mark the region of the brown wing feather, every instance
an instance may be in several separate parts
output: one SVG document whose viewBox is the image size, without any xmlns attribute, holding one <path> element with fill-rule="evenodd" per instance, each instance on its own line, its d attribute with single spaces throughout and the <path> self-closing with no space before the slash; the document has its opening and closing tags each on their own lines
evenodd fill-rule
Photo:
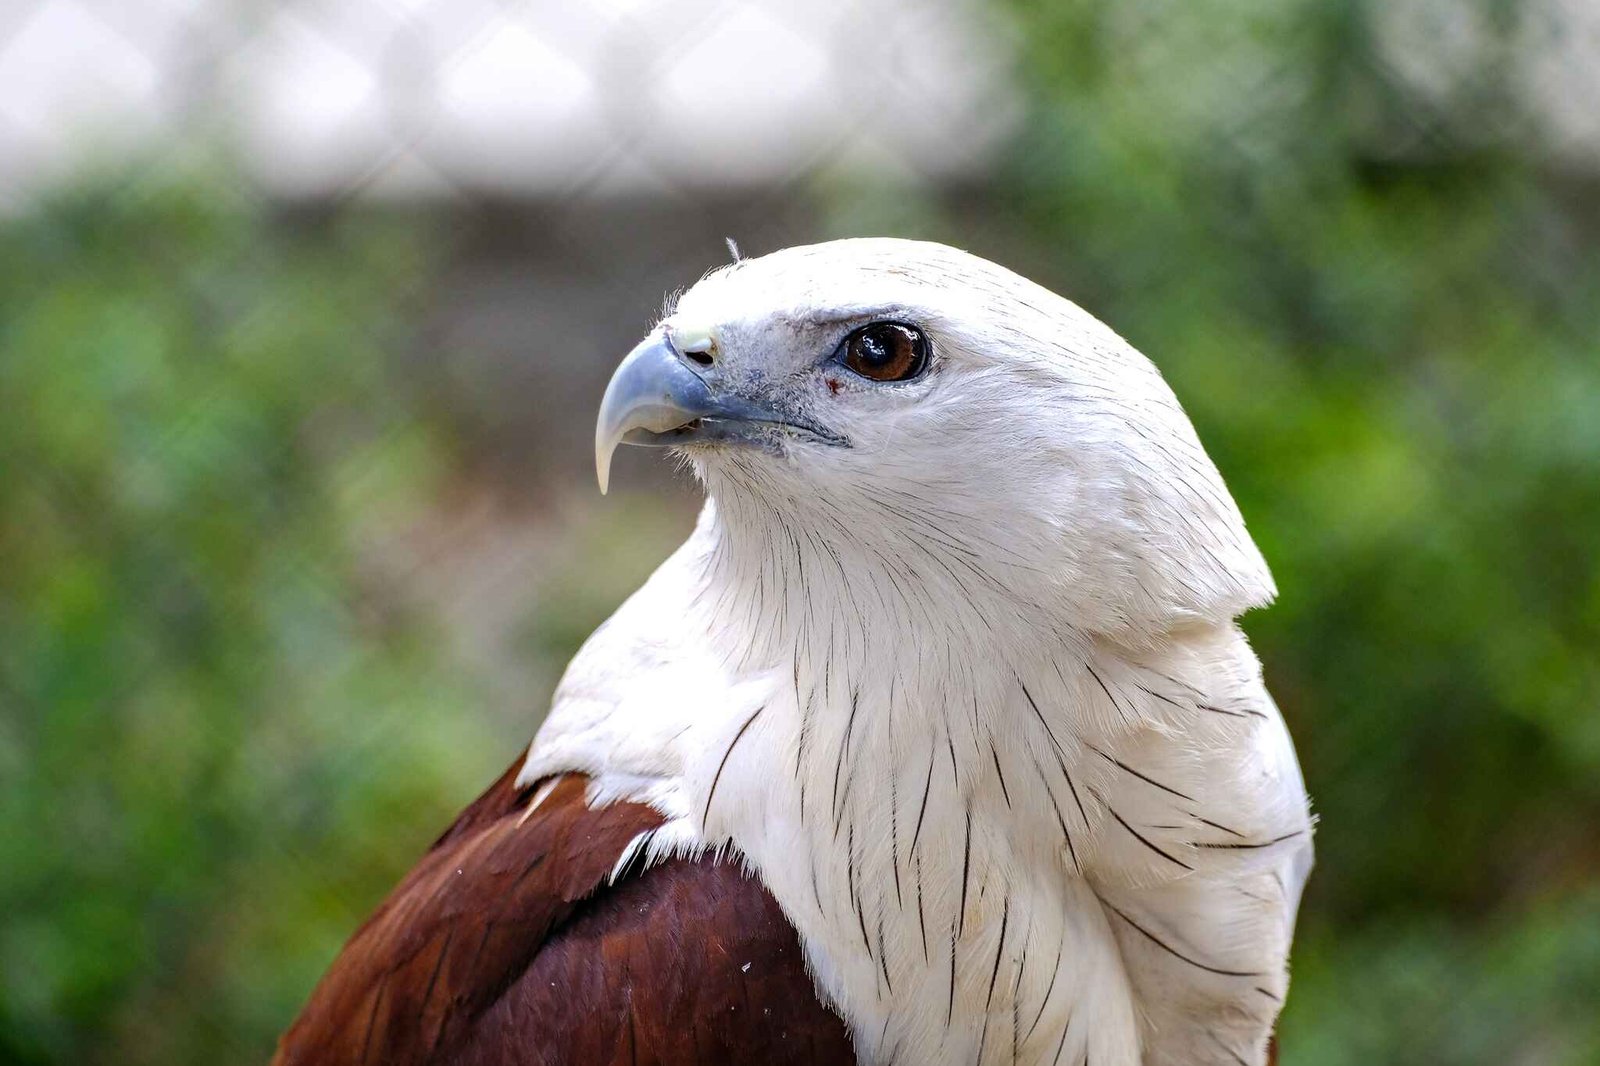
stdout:
<svg viewBox="0 0 1600 1066">
<path fill-rule="evenodd" d="M 462 1064 L 713 1064 L 762 1060 L 782 1064 L 853 1062 L 843 1021 L 818 1000 L 801 958 L 797 935 L 765 888 L 730 862 L 675 860 L 604 885 L 629 840 L 663 822 L 652 808 L 627 802 L 589 810 L 581 776 L 563 777 L 531 816 L 525 816 L 533 789 L 516 789 L 514 766 L 458 819 L 348 943 L 281 1042 L 274 1064 Z"/>
</svg>

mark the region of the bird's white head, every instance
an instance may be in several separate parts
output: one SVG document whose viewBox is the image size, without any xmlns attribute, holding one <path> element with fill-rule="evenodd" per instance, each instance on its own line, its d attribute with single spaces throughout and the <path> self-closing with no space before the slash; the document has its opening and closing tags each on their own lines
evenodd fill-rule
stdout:
<svg viewBox="0 0 1600 1066">
<path fill-rule="evenodd" d="M 722 267 L 697 283 L 622 364 L 608 387 L 596 430 L 597 465 L 603 489 L 614 447 L 622 442 L 680 448 L 707 486 L 730 536 L 760 538 L 771 551 L 817 547 L 844 570 L 856 559 L 866 574 L 900 573 L 969 600 L 991 588 L 1081 631 L 1142 643 L 1190 623 L 1220 623 L 1273 597 L 1272 579 L 1216 469 L 1158 369 L 1112 331 L 1073 303 L 995 264 L 939 244 L 893 239 L 853 239 L 795 248 Z"/>
<path fill-rule="evenodd" d="M 1272 580 L 1219 474 L 1155 366 L 1079 307 L 996 265 L 938 244 L 871 238 L 796 248 L 722 268 L 697 283 L 619 367 L 603 398 L 595 446 L 602 485 L 618 442 L 675 447 L 706 485 L 710 499 L 695 533 L 574 659 L 522 778 L 580 769 L 594 776 L 597 795 L 644 798 L 673 819 L 649 840 L 650 856 L 732 845 L 752 864 L 801 933 L 810 969 L 854 1030 L 861 1060 L 952 1064 L 996 1061 L 1031 1062 L 1259 1063 L 1284 985 L 1283 956 L 1309 857 L 1306 803 L 1290 745 L 1234 616 L 1273 597 Z"/>
</svg>

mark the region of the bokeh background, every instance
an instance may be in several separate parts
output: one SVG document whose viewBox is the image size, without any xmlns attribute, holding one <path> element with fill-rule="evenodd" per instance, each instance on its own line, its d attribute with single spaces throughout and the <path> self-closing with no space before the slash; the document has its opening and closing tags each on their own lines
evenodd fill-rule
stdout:
<svg viewBox="0 0 1600 1066">
<path fill-rule="evenodd" d="M 1600 1064 L 1600 0 L 822 0 L 606 0 L 586 5 L 505 0 L 0 0 L 0 1062 L 24 1064 L 259 1063 L 343 939 L 436 833 L 527 742 L 566 657 L 689 528 L 694 489 L 643 452 L 624 452 L 610 498 L 592 488 L 589 423 L 606 376 L 671 291 L 726 260 L 725 236 L 750 253 L 847 233 L 929 236 L 972 248 L 1072 296 L 1157 360 L 1186 404 L 1277 573 L 1282 601 L 1244 620 L 1294 732 L 1322 821 L 1281 1034 L 1285 1065 Z"/>
</svg>

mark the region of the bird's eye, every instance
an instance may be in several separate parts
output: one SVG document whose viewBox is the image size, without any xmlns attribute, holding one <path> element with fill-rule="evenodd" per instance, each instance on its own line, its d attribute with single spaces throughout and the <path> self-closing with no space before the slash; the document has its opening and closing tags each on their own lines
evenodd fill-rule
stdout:
<svg viewBox="0 0 1600 1066">
<path fill-rule="evenodd" d="M 859 328 L 845 339 L 841 360 L 850 370 L 873 381 L 884 382 L 904 381 L 917 376 L 925 369 L 928 361 L 928 344 L 924 335 L 913 327 L 897 323 L 879 322 Z"/>
</svg>

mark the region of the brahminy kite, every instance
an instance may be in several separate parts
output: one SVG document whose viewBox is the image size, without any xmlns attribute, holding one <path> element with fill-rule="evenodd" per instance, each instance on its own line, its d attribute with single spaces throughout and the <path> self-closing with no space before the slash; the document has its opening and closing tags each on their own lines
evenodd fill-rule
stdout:
<svg viewBox="0 0 1600 1066">
<path fill-rule="evenodd" d="M 458 819 L 345 947 L 280 1045 L 278 1064 L 789 1064 L 1251 1066 L 1267 1061 L 1301 889 L 1311 866 L 1311 816 L 1294 749 L 1236 617 L 1273 599 L 1275 586 L 1230 494 L 1168 386 L 1150 361 L 1080 307 L 990 262 L 935 243 L 860 238 L 795 248 L 721 267 L 696 283 L 616 369 L 599 408 L 595 454 L 602 491 L 618 443 L 669 448 L 693 470 L 708 498 L 692 535 L 575 655 L 529 752 Z"/>
</svg>

